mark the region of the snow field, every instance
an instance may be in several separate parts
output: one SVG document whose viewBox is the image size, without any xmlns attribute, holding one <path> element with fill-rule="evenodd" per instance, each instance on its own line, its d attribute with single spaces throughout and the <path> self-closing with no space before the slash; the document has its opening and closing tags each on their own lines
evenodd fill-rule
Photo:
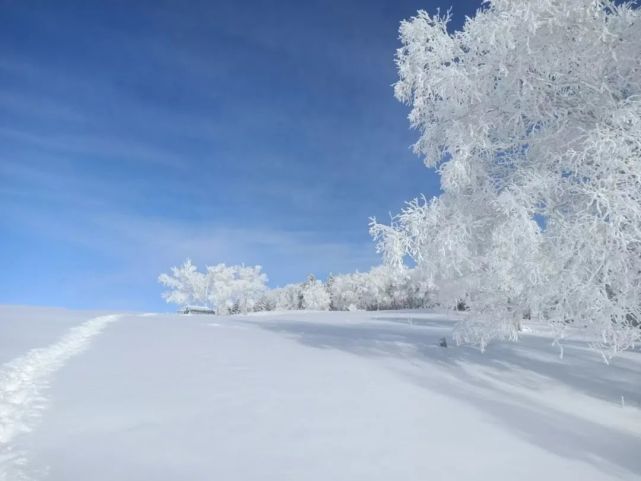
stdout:
<svg viewBox="0 0 641 481">
<path fill-rule="evenodd" d="M 102 334 L 99 341 L 60 370 L 48 394 L 52 402 L 35 431 L 15 439 L 16 448 L 29 454 L 31 472 L 48 472 L 47 480 L 214 480 L 423 480 L 427 479 L 494 480 L 587 479 L 591 480 L 641 479 L 641 417 L 639 385 L 640 353 L 629 352 L 608 366 L 582 343 L 567 343 L 565 359 L 561 361 L 549 335 L 527 334 L 518 344 L 492 343 L 484 354 L 472 347 L 438 347 L 438 340 L 450 334 L 454 321 L 443 314 L 408 312 L 286 312 L 244 316 L 127 316 Z"/>
<path fill-rule="evenodd" d="M 17 454 L 13 449 L 12 441 L 19 434 L 31 431 L 36 424 L 47 404 L 47 399 L 44 392 L 49 386 L 53 374 L 71 358 L 79 354 L 88 347 L 93 337 L 97 335 L 109 324 L 118 319 L 118 315 L 108 315 L 91 319 L 78 326 L 72 328 L 57 342 L 48 347 L 32 349 L 24 355 L 5 364 L 0 371 L 0 479 L 12 480 L 22 476 L 18 470 L 24 462 L 21 454 Z"/>
</svg>

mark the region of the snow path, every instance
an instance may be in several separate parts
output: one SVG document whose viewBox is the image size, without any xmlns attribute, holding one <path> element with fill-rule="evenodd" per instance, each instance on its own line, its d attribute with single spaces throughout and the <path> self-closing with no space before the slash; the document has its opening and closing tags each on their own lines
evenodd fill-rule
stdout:
<svg viewBox="0 0 641 481">
<path fill-rule="evenodd" d="M 36 348 L 5 364 L 0 371 L 0 480 L 15 481 L 19 479 L 27 479 L 27 475 L 21 471 L 25 463 L 23 454 L 13 449 L 12 442 L 17 435 L 31 431 L 39 419 L 47 405 L 47 399 L 43 392 L 48 388 L 52 375 L 58 370 L 71 358 L 86 350 L 92 340 L 96 336 L 109 324 L 117 320 L 120 316 L 108 315 L 91 319 L 71 329 L 55 343 L 45 348 Z"/>
<path fill-rule="evenodd" d="M 4 364 L 23 355 L 32 349 L 54 344 L 70 329 L 92 318 L 116 313 L 112 312 L 87 310 L 73 310 L 60 308 L 35 307 L 4 305 L 0 305 L 0 371 Z"/>
</svg>

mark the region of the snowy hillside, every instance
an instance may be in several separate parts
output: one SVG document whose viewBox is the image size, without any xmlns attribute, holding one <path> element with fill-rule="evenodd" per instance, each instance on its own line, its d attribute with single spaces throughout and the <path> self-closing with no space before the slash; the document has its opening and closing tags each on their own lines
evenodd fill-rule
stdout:
<svg viewBox="0 0 641 481">
<path fill-rule="evenodd" d="M 597 354 L 576 342 L 566 344 L 563 361 L 547 335 L 535 325 L 526 326 L 528 332 L 518 344 L 492 343 L 484 354 L 471 347 L 439 347 L 439 339 L 449 334 L 453 320 L 434 313 L 377 312 L 294 312 L 244 316 L 118 315 L 23 308 L 0 308 L 0 322 L 0 480 L 102 481 L 125 480 L 307 480 L 311 481 L 364 480 L 510 480 L 577 479 L 590 480 L 641 479 L 641 352 L 626 352 L 607 366 Z"/>
</svg>

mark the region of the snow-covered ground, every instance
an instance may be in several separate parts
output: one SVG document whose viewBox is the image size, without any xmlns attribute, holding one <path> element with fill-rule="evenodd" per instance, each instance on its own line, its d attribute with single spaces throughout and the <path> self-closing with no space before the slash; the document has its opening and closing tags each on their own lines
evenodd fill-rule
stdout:
<svg viewBox="0 0 641 481">
<path fill-rule="evenodd" d="M 439 339 L 450 332 L 453 320 L 435 313 L 398 312 L 282 313 L 232 317 L 167 315 L 110 315 L 46 309 L 0 308 L 0 479 L 14 481 L 212 480 L 381 481 L 420 480 L 528 480 L 573 479 L 590 480 L 641 479 L 641 352 L 628 352 L 608 365 L 579 342 L 567 342 L 563 361 L 548 335 L 532 325 L 518 344 L 492 344 L 484 354 L 471 347 L 438 347 Z"/>
</svg>

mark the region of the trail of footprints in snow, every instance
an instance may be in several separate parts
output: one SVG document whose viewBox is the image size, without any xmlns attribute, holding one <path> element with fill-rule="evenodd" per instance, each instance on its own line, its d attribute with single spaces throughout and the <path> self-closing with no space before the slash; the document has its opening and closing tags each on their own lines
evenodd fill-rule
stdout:
<svg viewBox="0 0 641 481">
<path fill-rule="evenodd" d="M 48 402 L 43 393 L 46 389 L 53 374 L 71 358 L 87 349 L 92 339 L 96 336 L 109 324 L 117 320 L 120 316 L 108 315 L 91 319 L 71 329 L 55 343 L 47 347 L 32 349 L 25 354 L 5 364 L 0 370 L 0 481 L 8 480 L 27 479 L 27 475 L 19 476 L 19 468 L 25 461 L 21 455 L 13 452 L 11 443 L 16 435 L 32 430 Z"/>
</svg>

